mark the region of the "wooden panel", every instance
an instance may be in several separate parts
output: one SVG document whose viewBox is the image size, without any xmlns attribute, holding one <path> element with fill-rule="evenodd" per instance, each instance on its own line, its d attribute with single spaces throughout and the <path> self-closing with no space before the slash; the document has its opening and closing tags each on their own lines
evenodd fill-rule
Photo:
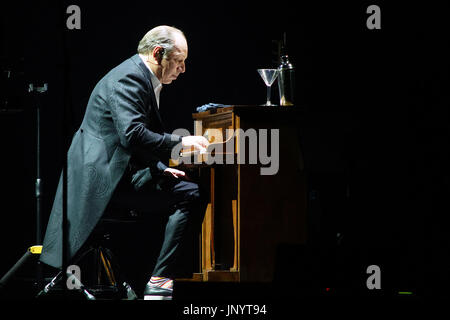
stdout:
<svg viewBox="0 0 450 320">
<path fill-rule="evenodd" d="M 226 137 L 226 129 L 234 129 L 233 118 L 233 114 L 231 110 L 227 112 L 213 114 L 206 117 L 204 116 L 199 119 L 195 119 L 194 126 L 196 135 L 204 135 L 206 130 L 211 129 L 220 129 L 222 132 L 222 136 L 224 140 Z M 213 142 L 219 142 L 218 140 Z"/>
<path fill-rule="evenodd" d="M 293 243 L 297 244 L 306 242 L 306 182 L 303 170 L 299 145 L 297 140 L 296 129 L 288 122 L 278 121 L 273 117 L 266 118 L 262 117 L 239 117 L 241 129 L 254 128 L 279 129 L 279 169 L 276 175 L 260 175 L 261 164 L 254 165 L 244 164 L 240 165 L 239 181 L 240 185 L 240 234 L 241 242 L 246 244 L 240 248 L 241 281 L 271 281 L 273 276 L 277 248 L 280 244 Z"/>
<path fill-rule="evenodd" d="M 240 276 L 239 272 L 227 271 L 220 270 L 216 270 L 214 271 L 209 271 L 204 274 L 204 276 L 203 280 L 205 281 L 218 282 L 222 281 L 231 282 L 236 282 L 240 281 Z"/>
<path fill-rule="evenodd" d="M 233 221 L 234 243 L 234 256 L 233 265 L 230 269 L 230 271 L 239 271 L 239 261 L 240 249 L 239 251 L 240 245 L 240 239 L 238 210 L 238 204 L 237 200 L 232 200 L 232 207 Z"/>
<path fill-rule="evenodd" d="M 306 180 L 303 170 L 302 156 L 295 126 L 295 108 L 269 108 L 250 106 L 240 106 L 194 114 L 196 134 L 204 134 L 207 128 L 234 129 L 277 129 L 279 133 L 279 165 L 277 175 L 261 175 L 262 164 L 242 164 L 201 166 L 201 172 L 209 172 L 211 196 L 202 229 L 202 281 L 272 281 L 277 249 L 279 245 L 304 243 L 306 239 Z M 237 138 L 235 152 L 239 151 Z M 248 156 L 248 145 L 244 153 Z"/>
<path fill-rule="evenodd" d="M 210 201 L 207 207 L 205 214 L 204 220 L 202 226 L 202 243 L 203 247 L 202 254 L 202 270 L 213 270 L 215 266 L 215 261 L 214 238 L 214 203 L 215 205 L 214 196 L 214 170 L 210 170 L 210 183 L 211 187 L 210 194 Z"/>
<path fill-rule="evenodd" d="M 215 245 L 216 261 L 216 270 L 229 270 L 234 267 L 235 261 L 235 249 L 237 244 L 235 234 L 238 232 L 235 230 L 234 215 L 234 211 L 233 204 L 237 203 L 237 183 L 238 179 L 237 174 L 237 165 L 219 165 L 214 167 L 215 175 L 215 189 L 214 202 L 215 218 L 214 231 L 215 237 L 214 241 Z"/>
</svg>

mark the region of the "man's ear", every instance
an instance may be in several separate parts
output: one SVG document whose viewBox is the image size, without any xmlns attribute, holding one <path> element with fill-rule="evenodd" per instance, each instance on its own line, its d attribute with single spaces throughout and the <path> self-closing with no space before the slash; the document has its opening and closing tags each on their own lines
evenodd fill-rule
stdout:
<svg viewBox="0 0 450 320">
<path fill-rule="evenodd" d="M 157 46 L 159 47 L 155 47 L 152 53 L 153 57 L 158 63 L 160 66 L 164 55 L 165 50 L 164 49 L 164 48 Z"/>
</svg>

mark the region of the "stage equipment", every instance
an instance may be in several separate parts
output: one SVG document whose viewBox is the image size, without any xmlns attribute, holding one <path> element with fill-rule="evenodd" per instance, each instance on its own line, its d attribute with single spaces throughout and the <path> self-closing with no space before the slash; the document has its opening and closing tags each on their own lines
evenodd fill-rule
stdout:
<svg viewBox="0 0 450 320">
<path fill-rule="evenodd" d="M 42 250 L 42 219 L 41 215 L 42 211 L 42 185 L 41 172 L 40 151 L 41 147 L 40 128 L 41 118 L 40 120 L 41 98 L 42 94 L 46 93 L 48 89 L 48 84 L 44 83 L 41 87 L 36 86 L 33 84 L 29 84 L 28 91 L 31 95 L 33 99 L 33 103 L 36 109 L 36 178 L 35 187 L 36 209 L 36 241 L 34 246 L 29 247 L 25 253 L 14 265 L 0 280 L 0 289 L 3 289 L 7 283 L 20 268 L 22 266 L 32 258 L 40 255 Z M 39 260 L 37 258 L 36 273 L 36 287 L 41 288 L 43 284 L 43 277 L 42 266 Z"/>
</svg>

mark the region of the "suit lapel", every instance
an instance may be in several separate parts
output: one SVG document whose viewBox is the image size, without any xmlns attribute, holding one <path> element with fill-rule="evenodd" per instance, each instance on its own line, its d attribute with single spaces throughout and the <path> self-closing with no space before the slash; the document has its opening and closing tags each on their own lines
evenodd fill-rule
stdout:
<svg viewBox="0 0 450 320">
<path fill-rule="evenodd" d="M 153 86 L 151 80 L 151 76 L 150 72 L 147 67 L 139 56 L 138 53 L 131 58 L 139 67 L 143 72 L 150 88 L 151 105 L 150 112 L 151 112 L 155 117 L 150 116 L 151 120 L 155 118 L 156 116 L 157 121 L 159 126 L 163 132 L 165 131 L 161 116 L 159 112 L 159 110 L 155 95 Z"/>
</svg>

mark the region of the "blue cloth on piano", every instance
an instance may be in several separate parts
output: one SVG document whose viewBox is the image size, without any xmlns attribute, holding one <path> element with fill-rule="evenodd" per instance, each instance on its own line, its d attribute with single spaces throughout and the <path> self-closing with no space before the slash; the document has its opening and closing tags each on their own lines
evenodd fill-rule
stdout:
<svg viewBox="0 0 450 320">
<path fill-rule="evenodd" d="M 196 108 L 197 112 L 202 112 L 213 109 L 225 107 L 229 107 L 230 105 L 221 104 L 213 103 L 209 103 Z"/>
</svg>

